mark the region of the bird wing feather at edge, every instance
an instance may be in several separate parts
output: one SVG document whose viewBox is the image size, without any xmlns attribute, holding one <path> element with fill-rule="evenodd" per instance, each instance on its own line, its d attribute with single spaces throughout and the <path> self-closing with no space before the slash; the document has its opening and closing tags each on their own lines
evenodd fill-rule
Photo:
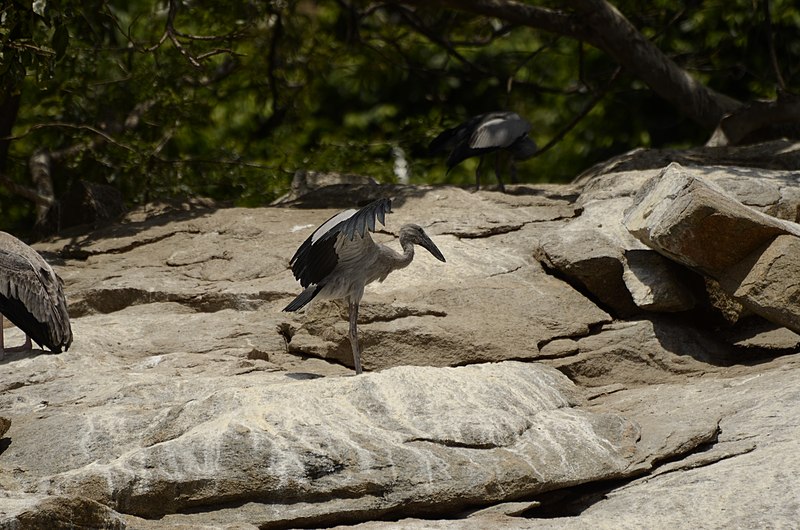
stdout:
<svg viewBox="0 0 800 530">
<path fill-rule="evenodd" d="M 506 148 L 512 144 L 531 130 L 531 125 L 525 120 L 512 112 L 513 116 L 498 117 L 490 119 L 480 125 L 474 132 L 470 138 L 469 142 L 469 146 L 474 149 L 495 148 Z"/>
<path fill-rule="evenodd" d="M 375 231 L 375 219 L 385 225 L 385 214 L 391 212 L 391 200 L 383 198 L 373 202 L 358 210 L 347 210 L 336 214 L 318 228 L 300 247 L 290 262 L 295 277 L 304 288 L 320 282 L 333 271 L 339 261 L 339 253 L 344 250 L 349 255 L 360 252 L 359 246 L 374 244 L 368 231 Z M 322 230 L 327 224 L 328 228 L 324 231 Z"/>
<path fill-rule="evenodd" d="M 49 264 L 35 251 L 9 234 L 3 233 L 0 242 L 0 294 L 7 298 L 18 300 L 38 322 L 48 324 L 52 342 L 59 346 L 64 345 L 68 348 L 72 341 L 72 334 L 62 281 Z"/>
</svg>

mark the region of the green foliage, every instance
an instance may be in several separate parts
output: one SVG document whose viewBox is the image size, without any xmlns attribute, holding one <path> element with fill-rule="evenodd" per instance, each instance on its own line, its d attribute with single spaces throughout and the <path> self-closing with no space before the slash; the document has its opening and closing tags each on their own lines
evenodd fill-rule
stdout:
<svg viewBox="0 0 800 530">
<path fill-rule="evenodd" d="M 105 0 L 4 0 L 0 16 L 0 95 L 22 95 L 7 160 L 0 160 L 0 171 L 14 181 L 30 187 L 28 160 L 40 148 L 54 153 L 54 180 L 58 196 L 79 178 L 119 187 L 131 205 L 169 196 L 204 195 L 249 206 L 267 203 L 287 188 L 294 170 L 303 169 L 363 173 L 387 182 L 394 180 L 392 148 L 401 147 L 409 160 L 413 183 L 473 183 L 474 161 L 468 161 L 447 175 L 443 160 L 427 157 L 426 146 L 437 132 L 477 113 L 512 108 L 534 123 L 533 138 L 542 146 L 563 130 L 608 83 L 617 65 L 598 50 L 545 32 L 451 10 L 300 0 L 264 2 Z M 775 97 L 775 81 L 767 49 L 763 10 L 751 0 L 684 2 L 622 0 L 614 4 L 660 48 L 714 89 L 741 99 Z M 597 161 L 638 146 L 686 146 L 704 141 L 708 133 L 677 114 L 637 80 L 622 73 L 595 107 L 553 148 L 519 167 L 522 180 L 563 182 Z M 796 38 L 800 12 L 790 0 L 772 1 L 774 39 L 782 74 L 790 88 L 797 85 L 800 42 Z M 32 223 L 32 206 L 7 193 L 0 193 L 0 226 L 18 228 Z"/>
</svg>

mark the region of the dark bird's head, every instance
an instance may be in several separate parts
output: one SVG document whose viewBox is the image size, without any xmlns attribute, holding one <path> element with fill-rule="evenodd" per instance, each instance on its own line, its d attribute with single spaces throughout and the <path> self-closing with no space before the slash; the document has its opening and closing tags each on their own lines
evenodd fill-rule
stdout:
<svg viewBox="0 0 800 530">
<path fill-rule="evenodd" d="M 421 246 L 430 252 L 434 257 L 443 262 L 447 262 L 441 252 L 421 227 L 415 224 L 407 224 L 401 227 L 399 238 L 402 246 L 404 242 L 416 244 Z"/>
</svg>

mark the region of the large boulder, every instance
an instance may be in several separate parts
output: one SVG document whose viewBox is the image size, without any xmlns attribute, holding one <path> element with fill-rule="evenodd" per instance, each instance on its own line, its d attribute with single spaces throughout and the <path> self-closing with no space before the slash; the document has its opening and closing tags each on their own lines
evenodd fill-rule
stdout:
<svg viewBox="0 0 800 530">
<path fill-rule="evenodd" d="M 800 225 L 764 214 L 739 202 L 714 183 L 685 171 L 678 164 L 671 164 L 644 186 L 625 216 L 624 223 L 631 233 L 647 245 L 667 257 L 703 273 L 714 279 L 731 295 L 748 309 L 772 321 L 800 332 L 800 290 L 797 285 L 795 273 L 800 269 L 797 250 L 800 246 Z"/>
</svg>

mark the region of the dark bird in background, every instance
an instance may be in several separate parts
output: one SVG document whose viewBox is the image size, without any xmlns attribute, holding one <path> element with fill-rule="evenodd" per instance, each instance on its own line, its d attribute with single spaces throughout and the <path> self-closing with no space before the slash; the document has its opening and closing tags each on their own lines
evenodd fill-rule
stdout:
<svg viewBox="0 0 800 530">
<path fill-rule="evenodd" d="M 305 289 L 283 310 L 292 312 L 300 309 L 315 299 L 343 299 L 347 301 L 349 312 L 349 339 L 351 344 L 356 374 L 362 373 L 357 331 L 358 308 L 366 285 L 377 280 L 381 282 L 393 271 L 408 266 L 414 258 L 414 245 L 418 244 L 429 251 L 438 260 L 445 262 L 445 258 L 420 226 L 413 224 L 401 226 L 399 238 L 402 254 L 387 246 L 375 243 L 370 236 L 370 231 L 375 232 L 376 219 L 385 225 L 385 213 L 391 213 L 391 199 L 380 199 L 358 210 L 351 209 L 340 212 L 329 219 L 313 232 L 299 248 L 290 261 L 294 276 Z"/>
<path fill-rule="evenodd" d="M 530 159 L 537 151 L 536 143 L 527 135 L 531 129 L 530 123 L 514 112 L 492 112 L 473 117 L 458 126 L 443 131 L 429 145 L 429 154 L 438 154 L 446 151 L 450 152 L 447 161 L 448 172 L 464 160 L 476 156 L 480 157 L 479 163 L 476 169 L 476 189 L 479 189 L 481 173 L 485 155 L 495 152 L 495 173 L 500 191 L 505 191 L 501 176 L 503 165 L 510 165 L 511 182 L 516 182 L 516 161 Z"/>
<path fill-rule="evenodd" d="M 46 347 L 52 351 L 58 353 L 69 348 L 73 338 L 63 288 L 63 283 L 50 266 L 35 250 L 8 233 L 0 232 L 0 315 L 0 359 L 5 351 L 2 324 L 3 315 L 26 334 L 25 345 L 8 350 L 31 350 L 31 338 L 41 347 Z"/>
</svg>

